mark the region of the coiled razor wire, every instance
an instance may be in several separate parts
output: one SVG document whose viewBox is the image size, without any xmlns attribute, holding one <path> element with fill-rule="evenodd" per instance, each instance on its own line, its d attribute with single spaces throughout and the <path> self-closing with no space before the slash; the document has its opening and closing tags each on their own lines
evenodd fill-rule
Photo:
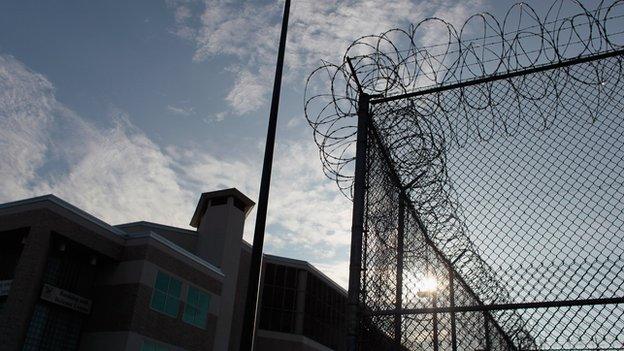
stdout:
<svg viewBox="0 0 624 351">
<path fill-rule="evenodd" d="M 366 229 L 363 257 L 362 299 L 369 311 L 392 310 L 398 281 L 392 279 L 397 249 L 405 253 L 403 297 L 405 307 L 416 310 L 429 304 L 414 292 L 425 275 L 435 275 L 440 292 L 440 304 L 448 304 L 448 262 L 460 278 L 456 299 L 468 305 L 623 297 L 623 202 L 624 146 L 622 54 L 624 42 L 624 1 L 602 1 L 590 10 L 578 1 L 558 0 L 541 12 L 523 2 L 511 6 L 501 21 L 489 12 L 470 16 L 459 29 L 440 18 L 428 18 L 406 29 L 393 29 L 378 35 L 361 37 L 347 49 L 342 64 L 325 63 L 307 78 L 304 113 L 313 129 L 326 175 L 337 182 L 339 189 L 350 198 L 352 194 L 359 89 L 372 97 L 367 173 Z M 532 349 L 621 349 L 624 344 L 624 309 L 617 304 L 610 306 L 491 312 L 504 342 L 490 341 L 489 347 Z M 432 316 L 414 313 L 402 320 L 404 344 L 408 349 L 424 347 Z M 397 213 L 401 194 L 407 194 L 413 213 L 407 215 L 405 241 L 400 248 L 397 239 Z M 470 328 L 482 330 L 487 318 L 475 313 L 463 320 L 465 335 Z M 392 320 L 380 315 L 370 320 L 383 335 L 392 337 Z M 465 345 L 485 347 L 483 338 Z"/>
</svg>

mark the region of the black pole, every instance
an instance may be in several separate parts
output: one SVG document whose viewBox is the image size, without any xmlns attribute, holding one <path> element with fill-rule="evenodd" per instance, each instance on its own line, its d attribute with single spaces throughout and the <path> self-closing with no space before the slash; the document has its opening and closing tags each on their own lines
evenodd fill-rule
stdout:
<svg viewBox="0 0 624 351">
<path fill-rule="evenodd" d="M 347 317 L 347 351 L 354 351 L 358 349 L 359 335 L 359 322 L 360 314 L 359 297 L 360 297 L 362 241 L 364 228 L 364 219 L 366 176 L 366 155 L 368 128 L 369 110 L 369 97 L 367 94 L 360 92 L 358 107 L 358 115 L 355 168 L 353 198 L 352 231 L 350 253 Z"/>
<path fill-rule="evenodd" d="M 438 317 L 436 309 L 437 307 L 437 292 L 433 291 L 435 292 L 432 292 L 432 305 L 434 309 L 433 316 L 432 315 L 433 323 L 433 351 L 438 351 L 439 349 L 439 343 L 438 322 Z"/>
<path fill-rule="evenodd" d="M 246 299 L 245 312 L 243 320 L 242 331 L 239 350 L 244 351 L 252 351 L 254 346 L 257 304 L 259 287 L 259 281 L 262 263 L 262 257 L 270 183 L 274 149 L 277 120 L 285 49 L 290 5 L 290 0 L 286 0 L 285 2 L 278 54 L 270 112 L 260 189 L 252 250 Z"/>
<path fill-rule="evenodd" d="M 487 315 L 484 314 L 484 319 L 485 339 L 485 350 L 487 351 L 491 351 L 491 347 L 490 330 Z"/>
<path fill-rule="evenodd" d="M 449 269 L 449 296 L 451 312 L 450 315 L 451 333 L 451 337 L 452 351 L 457 351 L 456 325 L 456 314 L 454 310 L 455 306 L 455 292 L 454 275 L 454 271 Z"/>
<path fill-rule="evenodd" d="M 403 257 L 404 253 L 404 204 L 403 200 L 400 196 L 399 199 L 397 240 L 397 261 L 396 284 L 395 309 L 401 310 L 403 306 L 402 300 L 403 274 L 403 267 L 404 261 Z M 394 317 L 395 349 L 398 351 L 402 351 L 402 315 L 397 313 Z"/>
</svg>

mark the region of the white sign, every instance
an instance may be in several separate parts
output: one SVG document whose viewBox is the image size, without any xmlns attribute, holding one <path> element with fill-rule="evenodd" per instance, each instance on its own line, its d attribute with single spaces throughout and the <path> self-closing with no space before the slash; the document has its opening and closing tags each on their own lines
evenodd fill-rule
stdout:
<svg viewBox="0 0 624 351">
<path fill-rule="evenodd" d="M 41 299 L 51 302 L 74 310 L 82 313 L 89 314 L 91 308 L 92 302 L 91 300 L 65 290 L 56 287 L 48 284 L 44 284 L 41 295 Z"/>
<path fill-rule="evenodd" d="M 0 280 L 0 296 L 8 296 L 12 281 L 13 280 Z"/>
</svg>

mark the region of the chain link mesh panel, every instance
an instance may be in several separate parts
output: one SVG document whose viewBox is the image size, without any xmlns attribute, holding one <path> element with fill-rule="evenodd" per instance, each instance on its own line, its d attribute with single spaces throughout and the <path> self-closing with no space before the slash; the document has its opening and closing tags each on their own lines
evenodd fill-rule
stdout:
<svg viewBox="0 0 624 351">
<path fill-rule="evenodd" d="M 311 76 L 306 93 L 306 113 L 313 128 L 327 175 L 336 180 L 341 190 L 351 197 L 358 95 L 365 94 L 371 97 L 366 164 L 365 208 L 360 291 L 360 348 L 383 350 L 624 350 L 624 117 L 623 50 L 620 44 L 624 3 L 606 0 L 590 11 L 577 1 L 556 1 L 542 16 L 526 4 L 513 5 L 501 22 L 488 13 L 471 16 L 460 30 L 439 19 L 428 19 L 406 30 L 392 30 L 381 35 L 361 38 L 346 52 L 344 65 L 325 65 Z M 440 33 L 440 27 L 449 38 L 447 45 L 416 46 L 423 33 Z M 311 93 L 330 85 L 330 93 Z M 467 39 L 466 34 L 477 32 L 476 39 Z"/>
</svg>

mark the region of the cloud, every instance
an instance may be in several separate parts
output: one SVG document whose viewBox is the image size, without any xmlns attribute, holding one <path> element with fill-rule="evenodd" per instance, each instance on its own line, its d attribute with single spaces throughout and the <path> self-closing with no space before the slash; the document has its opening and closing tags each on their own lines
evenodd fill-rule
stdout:
<svg viewBox="0 0 624 351">
<path fill-rule="evenodd" d="M 130 122 L 127 113 L 114 109 L 108 116 L 111 122 L 106 128 L 97 127 L 56 99 L 53 85 L 46 77 L 31 70 L 11 56 L 0 55 L 0 175 L 4 182 L 0 190 L 0 203 L 52 193 L 110 223 L 145 220 L 177 226 L 187 226 L 200 192 L 235 186 L 252 198 L 257 197 L 261 166 L 262 145 L 253 146 L 254 150 L 237 156 L 228 157 L 195 147 L 159 146 Z M 289 141 L 277 144 L 276 150 L 267 229 L 267 252 L 309 260 L 314 263 L 343 262 L 348 251 L 348 232 L 350 204 L 324 179 L 313 142 Z M 255 217 L 253 213 L 247 221 L 246 238 L 250 241 Z M 337 279 L 342 279 L 338 273 L 338 267 L 327 273 Z"/>
<path fill-rule="evenodd" d="M 238 2 L 219 0 L 204 0 L 193 15 L 182 9 L 184 16 L 178 14 L 181 8 L 187 8 L 187 3 L 170 2 L 174 13 L 176 29 L 184 28 L 178 36 L 192 42 L 196 48 L 193 60 L 203 61 L 218 55 L 228 55 L 234 59 L 235 81 L 226 99 L 230 106 L 240 115 L 255 111 L 266 103 L 271 89 L 278 41 L 282 7 L 282 2 Z M 294 1 L 291 8 L 286 56 L 286 80 L 299 82 L 324 60 L 339 62 L 349 44 L 361 36 L 379 33 L 395 27 L 404 27 L 433 15 L 458 23 L 471 13 L 484 8 L 481 0 L 463 1 L 441 0 L 427 1 L 395 0 L 385 1 L 382 7 L 377 0 L 352 0 L 346 1 L 320 0 L 316 1 Z"/>
<path fill-rule="evenodd" d="M 241 70 L 236 73 L 235 83 L 227 95 L 226 100 L 238 115 L 242 115 L 256 110 L 265 104 L 267 100 L 266 92 L 268 88 L 266 77 L 259 73 L 253 73 L 243 67 Z"/>
<path fill-rule="evenodd" d="M 349 262 L 346 260 L 339 260 L 334 262 L 328 263 L 316 263 L 315 266 L 324 273 L 337 283 L 342 286 L 346 290 L 348 287 L 348 279 L 349 273 L 348 268 Z"/>
<path fill-rule="evenodd" d="M 126 116 L 119 112 L 112 116 L 112 126 L 101 131 L 56 100 L 53 85 L 45 77 L 30 70 L 11 56 L 0 56 L 0 143 L 2 151 L 0 155 L 0 173 L 4 181 L 0 193 L 0 201 L 12 201 L 20 198 L 53 193 L 110 222 L 119 222 L 142 219 L 179 224 L 188 222 L 195 195 L 188 190 L 181 188 L 172 169 L 172 159 L 140 131 L 131 125 Z"/>
<path fill-rule="evenodd" d="M 202 121 L 207 124 L 224 121 L 230 114 L 228 111 L 222 111 L 207 116 L 202 118 Z"/>
<path fill-rule="evenodd" d="M 336 191 L 334 185 L 326 181 L 322 172 L 317 150 L 313 143 L 294 141 L 277 143 L 273 170 L 267 222 L 267 247 L 281 251 L 295 248 L 305 252 L 305 257 L 296 257 L 316 262 L 341 258 L 348 251 L 351 203 Z M 214 155 L 196 150 L 171 147 L 168 151 L 184 169 L 186 180 L 191 188 L 196 187 L 207 179 L 211 179 L 217 188 L 236 187 L 254 199 L 258 195 L 261 165 L 261 157 L 241 157 L 235 160 L 224 160 Z M 255 209 L 248 220 L 245 238 L 251 242 L 255 217 Z M 260 149 L 256 155 L 261 155 Z"/>
<path fill-rule="evenodd" d="M 43 76 L 30 71 L 11 57 L 0 56 L 0 149 L 2 153 L 0 176 L 3 180 L 3 185 L 0 189 L 0 198 L 22 197 L 26 195 L 26 190 L 37 177 L 36 169 L 43 164 L 46 154 L 46 131 L 51 124 L 52 119 L 49 112 L 54 109 L 55 101 L 51 96 L 53 92 L 53 86 Z M 29 104 L 33 100 L 37 100 L 38 104 Z"/>
<path fill-rule="evenodd" d="M 182 116 L 189 116 L 195 114 L 194 108 L 192 107 L 178 106 L 171 105 L 167 105 L 166 107 L 167 111 L 175 115 Z"/>
</svg>

